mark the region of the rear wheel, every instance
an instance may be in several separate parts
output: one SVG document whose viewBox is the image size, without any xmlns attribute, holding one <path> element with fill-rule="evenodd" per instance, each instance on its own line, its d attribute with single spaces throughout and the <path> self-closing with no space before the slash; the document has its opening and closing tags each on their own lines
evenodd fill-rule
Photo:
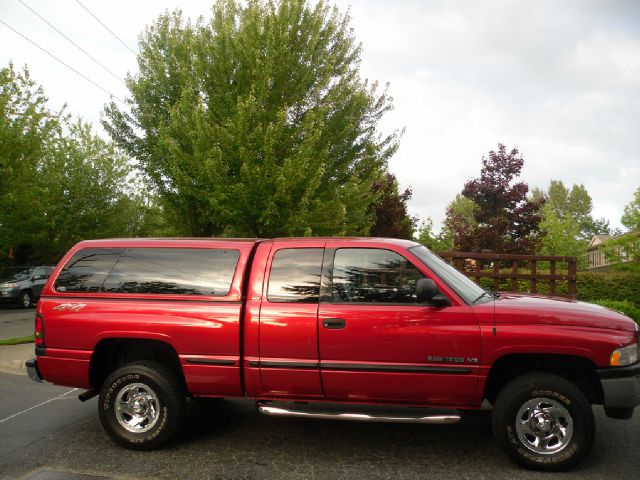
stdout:
<svg viewBox="0 0 640 480">
<path fill-rule="evenodd" d="M 531 469 L 552 471 L 565 470 L 577 464 L 588 452 L 592 445 L 595 433 L 595 422 L 591 406 L 580 389 L 566 379 L 553 374 L 539 373 L 532 373 L 518 377 L 505 386 L 496 399 L 492 420 L 494 434 L 508 454 L 520 464 Z"/>
<path fill-rule="evenodd" d="M 115 371 L 104 383 L 101 390 L 99 402 L 100 419 L 104 429 L 117 443 L 127 448 L 139 450 L 148 450 L 160 447 L 178 430 L 183 420 L 185 408 L 185 400 L 180 383 L 175 373 L 163 365 L 155 362 L 137 362 L 125 366 Z"/>
</svg>

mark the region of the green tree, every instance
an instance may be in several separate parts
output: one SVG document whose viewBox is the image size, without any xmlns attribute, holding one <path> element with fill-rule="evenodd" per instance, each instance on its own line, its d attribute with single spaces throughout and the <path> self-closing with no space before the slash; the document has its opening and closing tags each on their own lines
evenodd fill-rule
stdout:
<svg viewBox="0 0 640 480">
<path fill-rule="evenodd" d="M 11 65 L 0 71 L 0 263 L 54 263 L 76 242 L 83 239 L 116 236 L 139 236 L 163 229 L 162 212 L 153 202 L 152 197 L 136 177 L 125 156 L 117 151 L 114 146 L 93 134 L 89 125 L 82 122 L 73 123 L 63 112 L 53 113 L 47 109 L 47 100 L 42 90 L 30 78 L 27 69 L 17 74 Z"/>
<path fill-rule="evenodd" d="M 445 227 L 442 228 L 440 232 L 436 234 L 433 230 L 433 219 L 429 217 L 424 221 L 422 222 L 417 232 L 415 240 L 419 243 L 426 246 L 435 252 L 449 251 L 453 249 L 453 240 L 449 230 Z"/>
<path fill-rule="evenodd" d="M 586 242 L 580 239 L 580 224 L 572 217 L 567 215 L 559 216 L 550 204 L 545 204 L 542 208 L 542 219 L 540 223 L 540 229 L 544 234 L 542 239 L 541 252 L 546 255 L 554 255 L 575 256 L 581 258 L 586 246 Z"/>
<path fill-rule="evenodd" d="M 398 133 L 382 136 L 377 129 L 378 120 L 393 106 L 390 97 L 359 77 L 360 48 L 353 36 L 348 17 L 321 1 L 311 6 L 303 0 L 283 0 L 279 2 L 225 0 L 214 4 L 211 21 L 200 19 L 194 24 L 183 21 L 180 12 L 162 15 L 140 38 L 139 74 L 128 78 L 131 114 L 113 104 L 108 105 L 104 124 L 114 141 L 141 164 L 168 213 L 191 235 L 225 235 L 246 236 L 367 234 L 374 220 L 370 207 L 372 185 L 383 177 L 388 159 L 397 149 Z"/>
<path fill-rule="evenodd" d="M 73 244 L 86 238 L 97 238 L 142 236 L 148 233 L 148 222 L 149 208 L 145 203 L 145 194 L 134 194 L 134 188 L 140 190 L 126 157 L 117 151 L 114 146 L 93 133 L 90 125 L 79 121 L 66 126 L 67 133 L 56 141 L 41 163 L 39 174 L 35 180 L 45 201 L 39 211 L 32 212 L 33 216 L 39 215 L 43 221 L 39 235 L 31 238 L 49 258 L 57 259 Z"/>
<path fill-rule="evenodd" d="M 0 262 L 9 263 L 13 261 L 16 255 L 20 257 L 19 252 L 29 250 L 28 244 L 31 237 L 42 229 L 43 219 L 32 213 L 41 209 L 43 201 L 39 185 L 34 184 L 33 180 L 37 175 L 41 160 L 53 139 L 59 135 L 61 113 L 56 114 L 48 111 L 46 107 L 47 100 L 41 88 L 32 80 L 26 67 L 18 73 L 11 63 L 7 67 L 0 69 Z"/>
<path fill-rule="evenodd" d="M 587 242 L 596 234 L 610 234 L 609 222 L 603 218 L 598 219 L 594 219 L 591 214 L 593 206 L 592 200 L 583 184 L 574 184 L 569 190 L 561 180 L 551 180 L 547 192 L 535 188 L 532 194 L 532 198 L 542 198 L 545 205 L 550 205 L 547 213 L 552 212 L 559 219 L 567 223 L 571 220 L 575 224 L 572 229 L 578 228 L 578 232 L 574 234 L 575 239 Z M 548 235 L 550 232 L 544 232 Z"/>
<path fill-rule="evenodd" d="M 596 234 L 610 234 L 609 222 L 604 219 L 594 219 L 591 214 L 592 208 L 592 200 L 583 184 L 573 185 L 569 190 L 561 180 L 551 180 L 547 192 L 536 188 L 532 193 L 532 197 L 541 199 L 545 202 L 540 212 L 542 218 L 540 229 L 543 234 L 540 252 L 547 255 L 562 255 L 575 256 L 582 260 L 584 252 L 589 240 Z"/>
<path fill-rule="evenodd" d="M 640 187 L 635 191 L 633 200 L 624 207 L 624 213 L 621 219 L 621 223 L 629 230 L 627 232 L 609 240 L 605 244 L 603 248 L 607 261 L 614 264 L 610 267 L 614 270 L 631 271 L 640 272 Z"/>
<path fill-rule="evenodd" d="M 636 232 L 640 231 L 640 187 L 635 191 L 633 200 L 628 204 L 624 208 L 624 213 L 621 219 L 622 224 L 631 232 Z"/>
</svg>

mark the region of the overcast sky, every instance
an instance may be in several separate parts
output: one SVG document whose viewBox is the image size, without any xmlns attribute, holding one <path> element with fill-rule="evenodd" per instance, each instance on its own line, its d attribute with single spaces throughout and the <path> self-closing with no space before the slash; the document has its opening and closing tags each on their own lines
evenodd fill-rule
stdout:
<svg viewBox="0 0 640 480">
<path fill-rule="evenodd" d="M 605 217 L 618 228 L 624 205 L 630 202 L 636 188 L 640 187 L 640 1 L 538 1 L 430 1 L 338 0 L 337 5 L 343 11 L 350 7 L 354 33 L 363 46 L 361 70 L 363 77 L 389 84 L 396 108 L 380 123 L 383 131 L 406 128 L 399 150 L 390 162 L 390 172 L 395 173 L 403 187 L 412 186 L 411 212 L 422 219 L 431 216 L 439 226 L 448 202 L 461 190 L 465 181 L 479 175 L 482 156 L 502 142 L 509 148 L 517 146 L 526 160 L 522 177 L 531 186 L 547 187 L 551 178 L 585 185 L 594 202 L 594 217 Z M 67 111 L 97 125 L 108 94 L 80 77 L 0 23 L 0 67 L 12 60 L 17 67 L 27 64 L 34 79 L 43 86 L 54 110 L 67 103 Z M 136 57 L 74 0 L 22 0 L 120 78 L 136 70 Z M 124 84 L 80 52 L 17 0 L 0 0 L 0 19 L 119 98 L 128 96 Z M 165 9 L 181 8 L 187 17 L 208 16 L 212 1 L 120 0 L 80 0 L 84 5 L 136 52 L 138 34 Z"/>
</svg>

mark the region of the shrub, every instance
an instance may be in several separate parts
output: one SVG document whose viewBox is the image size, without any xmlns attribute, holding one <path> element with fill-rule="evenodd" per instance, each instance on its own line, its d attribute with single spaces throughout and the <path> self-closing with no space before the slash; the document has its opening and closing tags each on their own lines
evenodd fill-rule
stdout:
<svg viewBox="0 0 640 480">
<path fill-rule="evenodd" d="M 579 272 L 577 283 L 577 298 L 581 300 L 588 301 L 606 300 L 610 301 L 629 302 L 633 304 L 637 307 L 640 307 L 640 273 L 634 272 Z"/>
</svg>

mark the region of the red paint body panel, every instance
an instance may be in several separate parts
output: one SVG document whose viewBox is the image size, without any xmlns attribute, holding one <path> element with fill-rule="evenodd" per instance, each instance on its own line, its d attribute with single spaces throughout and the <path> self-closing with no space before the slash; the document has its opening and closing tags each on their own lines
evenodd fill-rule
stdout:
<svg viewBox="0 0 640 480">
<path fill-rule="evenodd" d="M 272 367 L 260 367 L 262 388 L 259 396 L 288 397 L 307 397 L 322 398 L 323 394 L 318 365 L 318 303 L 281 303 L 269 301 L 267 294 L 268 280 L 263 283 L 259 320 L 259 361 L 268 363 L 278 362 L 298 364 L 315 363 L 315 367 L 281 369 Z M 304 242 L 287 240 L 275 242 L 270 251 L 265 271 L 270 272 L 273 259 L 280 249 L 305 248 L 324 248 L 325 241 L 311 239 Z"/>
<path fill-rule="evenodd" d="M 388 404 L 398 404 L 416 406 L 445 407 L 462 407 L 469 406 L 477 383 L 477 375 L 464 375 L 409 373 L 335 371 L 325 371 L 322 378 L 327 392 L 327 400 L 343 403 Z"/>
<path fill-rule="evenodd" d="M 492 365 L 503 356 L 528 353 L 582 356 L 600 367 L 607 365 L 612 350 L 636 342 L 635 324 L 621 314 L 582 303 L 548 298 L 506 294 L 495 300 L 471 307 L 407 249 L 417 244 L 406 240 L 356 238 L 348 239 L 307 239 L 239 240 L 193 239 L 127 239 L 81 242 L 64 257 L 45 286 L 37 311 L 43 316 L 45 354 L 38 357 L 38 367 L 44 379 L 62 385 L 89 388 L 89 368 L 95 348 L 103 341 L 113 339 L 145 339 L 166 343 L 177 353 L 188 390 L 194 396 L 223 396 L 359 403 L 381 403 L 466 408 L 478 408 L 484 396 L 484 386 Z M 271 261 L 277 250 L 284 248 L 378 248 L 391 250 L 403 256 L 434 282 L 452 304 L 446 307 L 415 305 L 304 303 L 271 303 L 266 297 Z M 101 247 L 206 248 L 238 249 L 240 255 L 229 292 L 225 297 L 57 292 L 52 287 L 64 264 L 81 248 Z M 344 329 L 323 328 L 324 318 L 345 320 Z"/>
<path fill-rule="evenodd" d="M 80 360 L 76 358 L 71 358 L 53 357 L 46 355 L 38 357 L 38 368 L 42 377 L 48 381 L 57 385 L 81 388 L 86 389 L 90 389 L 89 376 L 89 360 Z"/>
<path fill-rule="evenodd" d="M 534 325 L 557 325 L 582 327 L 610 330 L 620 330 L 635 333 L 635 325 L 625 316 L 617 312 L 601 306 L 564 298 L 504 293 L 495 302 L 495 306 L 484 304 L 474 308 L 478 310 L 495 309 L 496 314 L 495 319 L 496 324 L 511 323 Z"/>
<path fill-rule="evenodd" d="M 478 324 L 470 308 L 466 306 L 443 308 L 415 306 L 320 305 L 320 318 L 342 318 L 346 320 L 346 328 L 341 330 L 331 330 L 320 328 L 320 356 L 323 363 L 351 363 L 377 365 L 393 367 L 408 366 L 440 367 L 444 363 L 431 361 L 427 357 L 448 357 L 454 352 L 457 357 L 480 359 L 481 341 Z M 408 373 L 333 371 L 321 370 L 325 394 L 332 400 L 348 400 L 379 401 L 384 398 L 398 402 L 403 401 L 415 404 L 468 404 L 476 388 L 478 365 L 471 363 L 463 365 L 472 372 L 461 375 L 444 375 L 440 373 Z"/>
</svg>

